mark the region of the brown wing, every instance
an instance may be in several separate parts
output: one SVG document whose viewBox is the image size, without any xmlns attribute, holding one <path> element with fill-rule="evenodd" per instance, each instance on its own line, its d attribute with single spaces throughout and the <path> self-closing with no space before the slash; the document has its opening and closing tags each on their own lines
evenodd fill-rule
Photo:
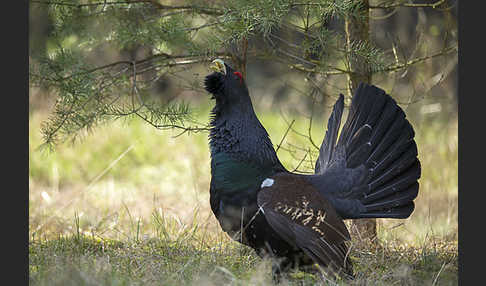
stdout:
<svg viewBox="0 0 486 286">
<path fill-rule="evenodd" d="M 343 269 L 347 274 L 352 274 L 352 266 L 347 254 L 348 250 L 345 241 L 350 240 L 350 236 L 345 224 L 328 201 L 319 194 L 317 190 L 301 176 L 286 173 L 273 176 L 264 182 L 258 196 L 258 204 L 271 227 L 290 244 L 299 248 L 323 268 L 329 267 L 336 271 Z"/>
</svg>

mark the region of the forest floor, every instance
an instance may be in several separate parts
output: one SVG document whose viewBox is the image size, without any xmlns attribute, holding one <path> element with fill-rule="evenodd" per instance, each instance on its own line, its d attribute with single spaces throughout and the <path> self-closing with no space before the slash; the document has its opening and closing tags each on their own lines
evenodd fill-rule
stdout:
<svg viewBox="0 0 486 286">
<path fill-rule="evenodd" d="M 29 271 L 30 285 L 266 285 L 272 283 L 270 262 L 255 255 L 252 250 L 233 241 L 221 230 L 209 208 L 209 153 L 206 132 L 176 137 L 177 132 L 159 131 L 137 120 L 119 121 L 97 128 L 77 142 L 60 144 L 54 151 L 38 150 L 42 140 L 39 130 L 42 122 L 47 118 L 46 112 L 39 111 L 29 114 Z M 458 279 L 458 201 L 458 140 L 457 119 L 433 120 L 423 117 L 413 121 L 422 169 L 420 188 L 415 210 L 410 218 L 404 220 L 378 219 L 378 239 L 372 246 L 352 240 L 351 254 L 357 279 L 351 281 L 329 281 L 315 275 L 299 272 L 292 273 L 283 280 L 282 285 L 423 285 L 458 285 Z M 310 155 L 304 160 L 305 149 L 313 148 L 305 137 L 289 132 L 277 154 L 288 169 L 311 170 L 314 164 Z M 261 118 L 274 144 L 279 144 L 288 127 L 279 114 L 266 112 Z M 325 132 L 326 115 L 320 120 L 314 121 L 311 130 L 314 142 L 321 142 Z M 307 132 L 308 119 L 296 119 L 294 129 Z M 207 121 L 208 107 L 199 110 L 201 122 Z"/>
</svg>

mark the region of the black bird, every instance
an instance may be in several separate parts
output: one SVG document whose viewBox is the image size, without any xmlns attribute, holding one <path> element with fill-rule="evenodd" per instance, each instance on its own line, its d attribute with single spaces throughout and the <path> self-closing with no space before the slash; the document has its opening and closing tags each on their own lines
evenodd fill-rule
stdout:
<svg viewBox="0 0 486 286">
<path fill-rule="evenodd" d="M 375 218 L 408 218 L 414 210 L 414 200 L 418 193 L 421 171 L 413 129 L 395 100 L 382 90 L 372 85 L 360 84 L 354 94 L 347 119 L 338 138 L 344 106 L 344 95 L 340 95 L 333 108 L 315 167 L 315 174 L 305 175 L 290 172 L 280 163 L 268 134 L 255 114 L 246 84 L 241 74 L 218 58 L 210 67 L 216 71 L 205 77 L 205 88 L 216 102 L 211 114 L 209 142 L 211 159 L 210 205 L 223 230 L 236 240 L 251 247 L 262 257 L 268 255 L 277 260 L 272 269 L 275 278 L 291 268 L 298 267 L 304 270 L 316 263 L 329 273 L 342 273 L 354 275 L 346 241 L 350 240 L 350 235 L 342 219 Z"/>
</svg>

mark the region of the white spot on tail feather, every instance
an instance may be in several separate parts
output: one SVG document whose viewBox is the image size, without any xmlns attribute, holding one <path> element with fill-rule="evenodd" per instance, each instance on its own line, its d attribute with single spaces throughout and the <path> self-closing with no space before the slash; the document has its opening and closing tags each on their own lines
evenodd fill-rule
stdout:
<svg viewBox="0 0 486 286">
<path fill-rule="evenodd" d="M 266 178 L 263 182 L 262 181 L 261 188 L 268 187 L 272 186 L 274 182 L 274 180 L 270 178 Z"/>
</svg>

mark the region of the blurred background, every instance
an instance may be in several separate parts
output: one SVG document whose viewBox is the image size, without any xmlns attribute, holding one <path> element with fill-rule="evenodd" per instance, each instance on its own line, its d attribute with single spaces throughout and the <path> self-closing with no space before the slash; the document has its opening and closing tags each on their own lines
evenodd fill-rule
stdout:
<svg viewBox="0 0 486 286">
<path fill-rule="evenodd" d="M 289 1 L 228 1 L 128 1 L 124 4 L 102 5 L 94 1 L 71 1 L 59 6 L 47 1 L 29 1 L 29 52 L 31 88 L 29 94 L 29 234 L 31 240 L 53 238 L 78 232 L 94 237 L 122 240 L 149 240 L 157 231 L 157 218 L 164 218 L 180 230 L 196 223 L 209 233 L 222 233 L 209 208 L 209 191 L 210 170 L 207 125 L 213 103 L 202 85 L 210 60 L 219 57 L 237 67 L 243 67 L 255 110 L 275 146 L 280 146 L 278 155 L 289 170 L 312 172 L 317 152 L 326 130 L 328 116 L 340 92 L 344 94 L 349 105 L 348 83 L 346 58 L 350 56 L 341 50 L 345 42 L 344 13 L 353 7 L 336 7 L 322 6 L 284 4 Z M 425 1 L 423 6 L 407 6 L 399 1 L 369 1 L 369 39 L 372 44 L 357 52 L 372 60 L 372 83 L 384 89 L 397 100 L 414 127 L 422 169 L 419 192 L 414 213 L 406 220 L 378 220 L 378 235 L 381 240 L 406 245 L 420 245 L 430 240 L 457 245 L 458 143 L 457 104 L 457 1 Z M 252 17 L 240 17 L 247 11 L 253 12 Z M 190 131 L 173 125 L 182 125 Z"/>
</svg>

